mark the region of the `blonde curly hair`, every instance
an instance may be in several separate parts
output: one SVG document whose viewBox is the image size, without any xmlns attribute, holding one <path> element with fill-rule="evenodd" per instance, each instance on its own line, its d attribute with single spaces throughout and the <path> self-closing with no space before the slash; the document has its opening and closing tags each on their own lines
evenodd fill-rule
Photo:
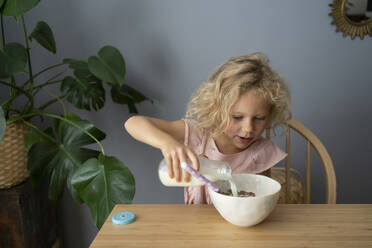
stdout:
<svg viewBox="0 0 372 248">
<path fill-rule="evenodd" d="M 227 129 L 231 120 L 230 112 L 232 107 L 241 95 L 248 91 L 252 90 L 262 95 L 270 105 L 269 128 L 277 129 L 276 128 L 291 118 L 290 103 L 290 95 L 288 87 L 280 75 L 269 67 L 269 62 L 266 56 L 261 53 L 255 53 L 231 58 L 218 68 L 216 72 L 209 77 L 192 96 L 187 106 L 186 114 L 186 118 L 195 120 L 199 128 L 206 131 L 213 136 L 219 135 Z"/>
</svg>

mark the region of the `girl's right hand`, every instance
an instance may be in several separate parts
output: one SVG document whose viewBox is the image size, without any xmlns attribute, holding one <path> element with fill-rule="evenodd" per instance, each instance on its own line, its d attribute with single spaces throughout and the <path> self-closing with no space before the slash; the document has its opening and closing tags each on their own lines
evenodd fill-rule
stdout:
<svg viewBox="0 0 372 248">
<path fill-rule="evenodd" d="M 192 150 L 182 144 L 185 137 L 185 124 L 184 120 L 171 121 L 171 122 L 149 117 L 141 116 L 133 116 L 125 122 L 125 127 L 129 134 L 130 134 L 136 139 L 161 150 L 167 164 L 169 176 L 176 179 L 180 183 L 182 175 L 185 182 L 190 182 L 190 174 L 185 171 L 181 172 L 180 164 L 183 162 L 192 163 L 193 169 L 199 170 L 199 162 L 197 157 Z"/>
<path fill-rule="evenodd" d="M 166 144 L 165 146 L 160 149 L 165 159 L 167 165 L 169 177 L 171 178 L 175 178 L 177 182 L 181 182 L 181 176 L 183 176 L 183 182 L 189 182 L 191 176 L 186 171 L 181 169 L 180 164 L 183 162 L 192 163 L 193 168 L 198 171 L 199 169 L 199 161 L 196 155 L 191 149 L 175 140 Z M 182 170 L 182 174 L 181 171 Z"/>
</svg>

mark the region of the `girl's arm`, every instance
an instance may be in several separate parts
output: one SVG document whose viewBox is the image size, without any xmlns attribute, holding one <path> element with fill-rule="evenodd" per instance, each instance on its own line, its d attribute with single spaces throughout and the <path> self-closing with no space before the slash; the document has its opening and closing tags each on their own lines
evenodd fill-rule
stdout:
<svg viewBox="0 0 372 248">
<path fill-rule="evenodd" d="M 166 161 L 169 175 L 172 179 L 175 175 L 177 181 L 181 181 L 181 174 L 180 163 L 183 162 L 191 161 L 195 169 L 199 170 L 199 163 L 197 157 L 192 150 L 185 146 L 183 144 L 185 133 L 185 124 L 183 120 L 172 121 L 168 121 L 142 116 L 134 116 L 125 121 L 125 128 L 131 136 L 139 141 L 160 149 Z M 187 172 L 182 172 L 183 177 L 186 182 L 190 181 L 190 176 Z"/>
</svg>

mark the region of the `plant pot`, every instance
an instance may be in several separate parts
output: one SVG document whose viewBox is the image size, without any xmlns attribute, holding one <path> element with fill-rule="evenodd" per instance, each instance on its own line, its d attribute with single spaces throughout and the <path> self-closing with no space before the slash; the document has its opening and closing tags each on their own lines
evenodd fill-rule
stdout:
<svg viewBox="0 0 372 248">
<path fill-rule="evenodd" d="M 29 173 L 27 169 L 27 151 L 24 145 L 24 136 L 29 130 L 28 128 L 22 125 L 13 123 L 8 125 L 2 141 L 0 144 L 0 189 L 9 188 L 20 183 L 24 181 L 29 177 Z"/>
</svg>

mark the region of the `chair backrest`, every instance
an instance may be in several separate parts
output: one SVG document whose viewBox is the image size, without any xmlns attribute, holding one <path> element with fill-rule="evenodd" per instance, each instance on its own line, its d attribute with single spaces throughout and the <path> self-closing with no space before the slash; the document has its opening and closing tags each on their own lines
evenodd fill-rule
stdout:
<svg viewBox="0 0 372 248">
<path fill-rule="evenodd" d="M 325 172 L 326 184 L 326 203 L 331 204 L 336 204 L 336 178 L 333 163 L 329 154 L 325 147 L 316 135 L 312 132 L 305 126 L 297 120 L 291 119 L 287 123 L 285 149 L 288 155 L 285 162 L 285 179 L 286 183 L 284 188 L 285 192 L 291 192 L 290 189 L 291 184 L 289 183 L 290 177 L 290 171 L 291 153 L 290 144 L 291 132 L 294 131 L 301 135 L 306 141 L 306 162 L 305 197 L 305 203 L 310 203 L 310 194 L 311 172 L 311 148 L 313 147 L 318 154 L 323 166 Z M 266 138 L 270 139 L 270 129 L 266 129 Z M 286 196 L 286 202 L 288 202 L 289 194 L 285 194 Z"/>
</svg>

